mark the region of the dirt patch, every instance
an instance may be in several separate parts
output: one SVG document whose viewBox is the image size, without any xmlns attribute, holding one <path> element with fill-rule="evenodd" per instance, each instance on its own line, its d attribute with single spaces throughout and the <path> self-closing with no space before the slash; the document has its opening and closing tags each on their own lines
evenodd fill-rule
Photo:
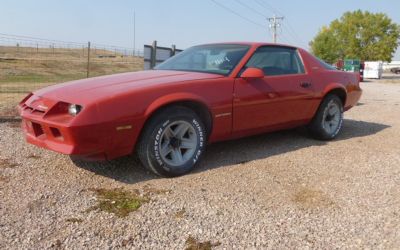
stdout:
<svg viewBox="0 0 400 250">
<path fill-rule="evenodd" d="M 171 190 L 159 189 L 152 187 L 148 185 L 145 185 L 143 189 L 143 193 L 144 192 L 146 196 L 153 195 L 167 194 L 171 193 Z"/>
<path fill-rule="evenodd" d="M 56 240 L 51 246 L 51 248 L 58 249 L 63 249 L 61 240 Z"/>
<path fill-rule="evenodd" d="M 16 107 L 18 104 L 27 94 L 23 93 L 4 93 L 3 94 L 2 89 L 0 85 L 0 118 L 8 117 L 17 117 L 18 115 L 17 109 Z"/>
<path fill-rule="evenodd" d="M 70 218 L 66 219 L 66 222 L 73 223 L 82 223 L 83 221 L 83 219 L 77 218 Z"/>
<path fill-rule="evenodd" d="M 0 169 L 10 168 L 14 168 L 18 166 L 20 165 L 14 162 L 9 159 L 0 159 Z"/>
<path fill-rule="evenodd" d="M 8 178 L 4 176 L 0 175 L 0 183 L 5 183 L 9 182 L 9 178 Z"/>
<path fill-rule="evenodd" d="M 1 115 L 2 116 L 11 117 L 15 117 L 19 115 L 17 109 L 14 107 L 7 107 L 7 108 L 2 110 Z"/>
<path fill-rule="evenodd" d="M 210 241 L 201 242 L 191 236 L 189 236 L 186 241 L 186 250 L 210 250 L 214 247 L 219 246 L 220 244 L 219 242 L 213 243 Z"/>
<path fill-rule="evenodd" d="M 14 128 L 16 129 L 21 128 L 21 122 L 19 121 L 12 121 L 14 122 L 9 122 L 7 123 L 10 128 Z"/>
<path fill-rule="evenodd" d="M 35 154 L 31 154 L 26 157 L 29 159 L 39 159 L 42 157 L 40 156 Z"/>
<path fill-rule="evenodd" d="M 175 213 L 175 218 L 178 219 L 182 219 L 185 215 L 186 213 L 185 208 L 183 208 L 181 209 Z"/>
<path fill-rule="evenodd" d="M 293 200 L 295 203 L 301 207 L 310 209 L 315 208 L 330 207 L 334 205 L 335 204 L 333 200 L 327 195 L 321 191 L 319 190 L 315 190 L 310 188 L 306 188 L 302 187 L 302 188 L 294 193 Z"/>
</svg>

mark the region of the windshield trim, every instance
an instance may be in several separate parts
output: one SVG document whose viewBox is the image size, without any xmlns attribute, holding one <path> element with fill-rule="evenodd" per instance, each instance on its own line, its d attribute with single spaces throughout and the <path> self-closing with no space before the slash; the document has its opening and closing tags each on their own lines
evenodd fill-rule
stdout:
<svg viewBox="0 0 400 250">
<path fill-rule="evenodd" d="M 151 70 L 173 71 L 188 72 L 201 73 L 212 74 L 224 76 L 228 76 L 226 74 L 210 71 L 193 70 L 189 70 L 185 69 L 186 70 L 178 69 L 159 69 L 155 68 Z"/>
</svg>

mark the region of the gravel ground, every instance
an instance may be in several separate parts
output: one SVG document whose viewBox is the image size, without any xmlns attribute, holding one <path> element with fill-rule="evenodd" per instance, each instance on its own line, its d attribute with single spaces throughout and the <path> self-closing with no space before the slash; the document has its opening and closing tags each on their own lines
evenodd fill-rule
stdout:
<svg viewBox="0 0 400 250">
<path fill-rule="evenodd" d="M 370 81 L 362 84 L 364 95 L 359 105 L 345 114 L 346 119 L 343 131 L 337 140 L 330 142 L 321 142 L 309 139 L 301 129 L 258 136 L 209 146 L 205 157 L 194 173 L 176 179 L 163 179 L 155 177 L 141 168 L 134 159 L 128 158 L 106 163 L 85 163 L 26 144 L 16 123 L 0 122 L 0 249 L 53 248 L 80 249 L 136 248 L 153 249 L 183 249 L 190 246 L 212 247 L 216 249 L 249 248 L 356 248 L 399 249 L 400 241 L 400 84 L 389 84 Z M 93 207 L 100 202 L 96 192 L 98 188 L 110 190 L 118 188 L 134 193 L 138 192 L 147 199 L 140 208 L 124 217 Z"/>
</svg>

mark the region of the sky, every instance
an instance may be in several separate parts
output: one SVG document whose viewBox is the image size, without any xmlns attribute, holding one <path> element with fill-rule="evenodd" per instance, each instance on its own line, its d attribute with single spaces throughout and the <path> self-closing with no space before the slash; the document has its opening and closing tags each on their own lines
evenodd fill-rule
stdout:
<svg viewBox="0 0 400 250">
<path fill-rule="evenodd" d="M 157 40 L 159 45 L 168 47 L 174 44 L 181 50 L 197 44 L 228 41 L 264 41 L 271 42 L 272 38 L 266 17 L 270 17 L 276 14 L 285 17 L 279 30 L 278 41 L 308 49 L 308 42 L 314 37 L 322 26 L 327 25 L 347 11 L 353 11 L 358 9 L 385 13 L 395 22 L 400 24 L 400 0 L 337 0 L 333 1 L 311 0 L 304 1 L 282 0 L 277 1 L 263 0 L 113 0 L 0 0 L 0 34 L 7 34 L 28 36 L 65 41 L 82 42 L 91 41 L 95 43 L 120 46 L 132 48 L 134 45 L 133 12 L 136 17 L 136 49 L 142 49 L 144 44 L 151 44 L 153 40 Z M 400 60 L 400 49 L 396 54 L 394 60 Z"/>
</svg>

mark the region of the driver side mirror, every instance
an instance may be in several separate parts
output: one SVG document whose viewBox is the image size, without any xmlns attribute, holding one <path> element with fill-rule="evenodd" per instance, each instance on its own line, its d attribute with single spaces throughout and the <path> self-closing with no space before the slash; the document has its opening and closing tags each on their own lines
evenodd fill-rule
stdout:
<svg viewBox="0 0 400 250">
<path fill-rule="evenodd" d="M 265 76 L 264 71 L 258 68 L 248 68 L 241 74 L 241 78 L 248 80 L 255 79 L 263 79 Z"/>
</svg>

